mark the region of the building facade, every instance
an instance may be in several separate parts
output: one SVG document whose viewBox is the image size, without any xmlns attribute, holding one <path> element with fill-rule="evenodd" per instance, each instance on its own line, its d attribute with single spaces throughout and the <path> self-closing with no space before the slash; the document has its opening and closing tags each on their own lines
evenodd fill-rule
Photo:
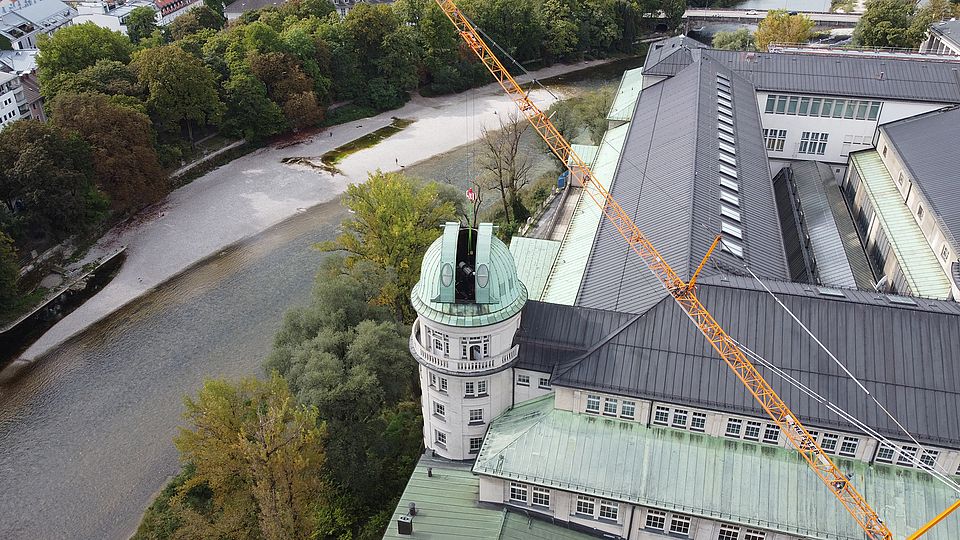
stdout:
<svg viewBox="0 0 960 540">
<path fill-rule="evenodd" d="M 0 7 L 0 35 L 10 42 L 12 49 L 17 50 L 36 49 L 37 45 L 37 37 L 42 34 L 51 35 L 57 30 L 72 23 L 72 19 L 76 16 L 76 10 L 60 0 L 18 0 Z"/>
<path fill-rule="evenodd" d="M 921 45 L 919 50 L 923 53 L 930 53 L 946 55 L 960 56 L 960 41 L 957 40 L 960 35 L 960 21 L 951 20 L 949 21 L 941 21 L 933 24 L 928 30 L 926 39 Z"/>
</svg>

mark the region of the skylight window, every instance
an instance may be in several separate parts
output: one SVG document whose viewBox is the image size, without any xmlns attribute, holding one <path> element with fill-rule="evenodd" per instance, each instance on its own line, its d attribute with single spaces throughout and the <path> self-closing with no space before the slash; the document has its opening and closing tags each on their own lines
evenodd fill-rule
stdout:
<svg viewBox="0 0 960 540">
<path fill-rule="evenodd" d="M 732 166 L 736 167 L 736 161 L 734 157 L 728 154 L 721 150 L 718 155 L 720 160 Z"/>
<path fill-rule="evenodd" d="M 720 178 L 720 182 L 721 186 L 731 190 L 735 192 L 739 192 L 739 187 L 738 183 L 732 180 L 721 175 Z"/>
<path fill-rule="evenodd" d="M 733 125 L 733 121 L 732 116 L 726 115 L 723 113 L 718 113 L 718 120 L 722 123 L 723 123 L 727 124 L 731 126 Z"/>
<path fill-rule="evenodd" d="M 739 197 L 721 189 L 720 194 L 720 200 L 739 207 L 740 203 Z M 721 180 L 721 184 L 723 183 Z"/>
<path fill-rule="evenodd" d="M 732 145 L 735 144 L 735 138 L 732 136 L 726 133 L 722 132 L 718 132 L 718 137 L 719 139 L 728 143 Z"/>
<path fill-rule="evenodd" d="M 721 221 L 721 232 L 729 235 L 739 239 L 743 237 L 741 228 L 725 221 Z"/>
<path fill-rule="evenodd" d="M 744 258 L 743 248 L 738 244 L 732 241 L 724 238 L 721 242 L 722 249 L 742 259 Z"/>
<path fill-rule="evenodd" d="M 740 212 L 729 207 L 725 205 L 721 204 L 720 209 L 721 215 L 737 222 L 741 222 L 741 216 Z"/>
<path fill-rule="evenodd" d="M 719 130 L 727 133 L 734 136 L 734 132 L 731 124 L 729 127 L 728 125 L 723 123 L 719 123 L 718 126 Z"/>
<path fill-rule="evenodd" d="M 736 169 L 730 167 L 721 163 L 719 167 L 720 172 L 729 176 L 736 180 L 738 176 Z"/>
<path fill-rule="evenodd" d="M 726 142 L 721 141 L 720 140 L 719 145 L 720 150 L 728 153 L 732 155 L 735 154 L 735 147 L 731 144 L 726 143 Z"/>
<path fill-rule="evenodd" d="M 823 295 L 836 297 L 845 298 L 845 294 L 841 290 L 827 287 L 817 287 L 818 292 Z"/>
<path fill-rule="evenodd" d="M 915 306 L 919 305 L 912 299 L 908 297 L 897 295 L 888 294 L 887 297 L 890 301 L 890 302 L 903 305 L 911 305 Z"/>
</svg>

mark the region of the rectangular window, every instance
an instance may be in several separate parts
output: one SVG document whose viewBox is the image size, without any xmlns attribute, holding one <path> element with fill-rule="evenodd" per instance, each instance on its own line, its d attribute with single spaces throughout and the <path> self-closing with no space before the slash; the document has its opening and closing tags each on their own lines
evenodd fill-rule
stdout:
<svg viewBox="0 0 960 540">
<path fill-rule="evenodd" d="M 576 506 L 576 513 L 582 515 L 593 517 L 595 512 L 595 499 L 588 497 L 578 495 Z"/>
<path fill-rule="evenodd" d="M 431 373 L 429 375 L 429 386 L 436 387 L 437 383 L 437 378 L 435 374 Z"/>
<path fill-rule="evenodd" d="M 795 96 L 791 96 L 788 103 L 787 112 L 788 115 L 795 115 L 797 111 L 798 104 L 799 98 Z"/>
<path fill-rule="evenodd" d="M 692 413 L 690 429 L 694 431 L 703 432 L 705 431 L 706 418 L 706 414 L 701 412 L 694 412 Z"/>
<path fill-rule="evenodd" d="M 588 395 L 586 405 L 586 412 L 599 413 L 600 405 L 600 397 L 596 395 Z"/>
<path fill-rule="evenodd" d="M 482 445 L 483 440 L 482 436 L 477 438 L 469 438 L 469 454 L 475 454 L 479 453 Z"/>
<path fill-rule="evenodd" d="M 435 440 L 439 445 L 444 446 L 446 445 L 446 433 L 443 432 L 438 430 L 435 430 Z"/>
<path fill-rule="evenodd" d="M 941 258 L 945 261 L 949 258 L 949 252 L 948 247 L 946 244 L 942 246 L 941 253 Z"/>
<path fill-rule="evenodd" d="M 897 464 L 905 466 L 913 466 L 913 459 L 916 457 L 918 448 L 909 446 L 902 447 L 897 459 Z"/>
<path fill-rule="evenodd" d="M 528 492 L 526 485 L 514 482 L 510 483 L 509 499 L 512 501 L 516 501 L 525 503 L 527 502 Z"/>
<path fill-rule="evenodd" d="M 881 103 L 879 102 L 872 102 L 870 108 L 867 119 L 873 121 L 878 119 Z"/>
<path fill-rule="evenodd" d="M 813 117 L 819 116 L 822 99 L 820 98 L 813 98 L 810 105 L 809 116 L 815 116 Z"/>
<path fill-rule="evenodd" d="M 898 185 L 903 185 L 903 181 L 904 177 L 902 170 L 898 175 L 897 181 Z"/>
<path fill-rule="evenodd" d="M 736 182 L 726 177 L 721 174 L 720 179 L 720 185 L 723 187 L 735 192 L 739 192 L 739 184 Z"/>
<path fill-rule="evenodd" d="M 740 527 L 730 525 L 722 524 L 720 528 L 717 540 L 738 540 L 740 533 Z"/>
<path fill-rule="evenodd" d="M 546 507 L 550 507 L 550 496 L 551 492 L 549 489 L 538 487 L 532 487 L 532 497 L 531 501 L 533 505 L 537 506 Z"/>
<path fill-rule="evenodd" d="M 627 419 L 635 419 L 635 402 L 625 400 L 622 404 L 621 408 L 620 417 Z"/>
<path fill-rule="evenodd" d="M 893 448 L 884 444 L 880 444 L 882 445 L 877 449 L 876 461 L 883 463 L 892 463 L 894 458 L 895 452 Z"/>
<path fill-rule="evenodd" d="M 445 377 L 440 377 L 439 380 L 439 390 L 442 392 L 447 392 L 448 386 L 448 381 Z"/>
<path fill-rule="evenodd" d="M 840 446 L 839 455 L 847 457 L 855 457 L 858 448 L 859 442 L 859 438 L 853 437 L 845 436 Z"/>
<path fill-rule="evenodd" d="M 800 144 L 798 150 L 799 153 L 822 155 L 825 153 L 826 148 L 826 144 L 828 137 L 828 133 L 810 132 L 802 132 Z"/>
<path fill-rule="evenodd" d="M 735 221 L 740 222 L 741 220 L 741 216 L 740 212 L 733 209 L 725 205 L 721 204 L 720 208 L 720 212 L 722 216 L 729 218 Z"/>
<path fill-rule="evenodd" d="M 664 406 L 656 406 L 653 422 L 655 424 L 667 426 L 668 426 L 670 409 Z"/>
<path fill-rule="evenodd" d="M 742 229 L 736 226 L 725 221 L 721 221 L 721 232 L 732 236 L 738 239 L 742 239 Z"/>
<path fill-rule="evenodd" d="M 764 430 L 763 438 L 763 442 L 770 444 L 777 444 L 779 439 L 779 429 L 776 425 L 772 424 L 768 424 Z"/>
<path fill-rule="evenodd" d="M 833 99 L 824 99 L 823 102 L 823 110 L 820 111 L 820 116 L 828 117 L 833 109 Z"/>
<path fill-rule="evenodd" d="M 841 99 L 835 100 L 832 117 L 835 118 L 841 118 L 845 109 L 846 101 Z"/>
<path fill-rule="evenodd" d="M 549 378 L 547 378 L 539 377 L 538 387 L 542 389 L 550 389 Z"/>
<path fill-rule="evenodd" d="M 471 397 L 476 395 L 475 388 L 475 382 L 464 382 L 464 390 L 465 396 Z"/>
<path fill-rule="evenodd" d="M 600 518 L 617 521 L 619 510 L 619 504 L 614 502 L 606 501 L 601 500 L 598 514 Z"/>
<path fill-rule="evenodd" d="M 691 521 L 691 517 L 680 515 L 672 514 L 669 532 L 678 535 L 689 536 Z"/>
<path fill-rule="evenodd" d="M 867 116 L 869 106 L 868 102 L 861 101 L 857 103 L 856 120 L 865 120 Z"/>
<path fill-rule="evenodd" d="M 925 450 L 921 456 L 920 461 L 924 467 L 931 469 L 935 466 L 936 461 L 939 455 L 939 451 L 933 450 Z"/>
<path fill-rule="evenodd" d="M 469 424 L 476 424 L 483 423 L 483 409 L 469 409 Z"/>
<path fill-rule="evenodd" d="M 438 402 L 434 402 L 434 415 L 442 419 L 445 419 L 445 406 Z"/>
<path fill-rule="evenodd" d="M 786 130 L 764 129 L 763 133 L 766 149 L 770 151 L 783 151 L 786 138 Z"/>
<path fill-rule="evenodd" d="M 605 398 L 604 405 L 604 414 L 609 415 L 616 416 L 618 408 L 618 400 L 610 398 Z"/>
<path fill-rule="evenodd" d="M 734 418 L 729 418 L 726 427 L 725 436 L 739 438 L 741 434 L 742 426 L 743 423 L 742 420 Z"/>
<path fill-rule="evenodd" d="M 720 197 L 721 201 L 729 203 L 739 207 L 740 204 L 739 197 L 721 189 L 720 193 Z"/>
<path fill-rule="evenodd" d="M 517 384 L 521 386 L 529 386 L 530 384 L 530 379 L 529 375 L 523 374 L 518 374 L 517 377 Z"/>
<path fill-rule="evenodd" d="M 462 359 L 479 360 L 489 356 L 489 350 L 490 336 L 460 338 Z"/>
<path fill-rule="evenodd" d="M 773 113 L 775 108 L 776 100 L 776 95 L 768 95 L 765 109 L 765 113 Z"/>
<path fill-rule="evenodd" d="M 801 97 L 798 111 L 798 115 L 806 116 L 808 113 L 810 102 L 810 97 Z"/>
<path fill-rule="evenodd" d="M 688 414 L 686 410 L 676 409 L 674 412 L 672 424 L 675 427 L 681 428 L 685 428 L 687 424 Z"/>
<path fill-rule="evenodd" d="M 785 114 L 786 110 L 787 96 L 778 96 L 778 99 L 776 109 L 776 114 Z"/>
<path fill-rule="evenodd" d="M 844 116 L 845 119 L 852 119 L 854 118 L 857 105 L 858 102 L 854 100 L 849 100 L 846 105 Z"/>
<path fill-rule="evenodd" d="M 922 221 L 924 215 L 924 211 L 922 205 L 918 205 L 917 214 L 917 218 Z"/>
<path fill-rule="evenodd" d="M 485 380 L 479 380 L 481 381 L 477 381 L 477 385 L 478 395 L 483 396 L 487 395 L 487 381 Z"/>
<path fill-rule="evenodd" d="M 747 421 L 744 436 L 745 439 L 752 440 L 756 441 L 760 439 L 761 427 L 763 425 L 759 422 L 753 421 Z"/>
<path fill-rule="evenodd" d="M 836 452 L 839 440 L 839 436 L 834 434 L 824 433 L 820 442 L 821 448 L 826 452 L 832 454 Z"/>
<path fill-rule="evenodd" d="M 663 531 L 666 523 L 666 513 L 661 511 L 653 510 L 648 510 L 645 521 L 644 528 L 654 530 Z"/>
<path fill-rule="evenodd" d="M 766 533 L 762 531 L 757 530 L 747 529 L 743 540 L 766 540 Z"/>
</svg>

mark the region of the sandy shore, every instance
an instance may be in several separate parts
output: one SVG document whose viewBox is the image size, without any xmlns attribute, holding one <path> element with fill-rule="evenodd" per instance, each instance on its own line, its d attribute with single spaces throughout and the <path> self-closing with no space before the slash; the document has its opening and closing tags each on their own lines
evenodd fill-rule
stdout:
<svg viewBox="0 0 960 540">
<path fill-rule="evenodd" d="M 350 183 L 362 182 L 370 171 L 378 169 L 389 171 L 426 159 L 477 139 L 484 127 L 496 127 L 500 116 L 514 112 L 515 106 L 497 85 L 489 85 L 456 95 L 433 98 L 416 97 L 400 109 L 328 129 L 302 143 L 284 148 L 264 148 L 221 167 L 171 193 L 160 206 L 107 233 L 90 251 L 88 258 L 126 245 L 127 260 L 115 279 L 99 293 L 54 326 L 26 351 L 18 362 L 29 362 L 118 308 L 198 261 L 237 241 L 259 232 L 307 208 L 330 200 L 341 194 Z M 298 157 L 317 160 L 325 152 L 390 124 L 394 117 L 415 120 L 411 126 L 371 148 L 360 151 L 346 158 L 338 166 L 342 174 L 333 175 L 309 166 L 283 164 L 283 158 Z M 594 66 L 603 62 L 595 61 L 552 67 L 535 72 L 538 78 L 545 78 Z M 539 106 L 547 109 L 555 98 L 538 90 L 531 95 Z"/>
</svg>

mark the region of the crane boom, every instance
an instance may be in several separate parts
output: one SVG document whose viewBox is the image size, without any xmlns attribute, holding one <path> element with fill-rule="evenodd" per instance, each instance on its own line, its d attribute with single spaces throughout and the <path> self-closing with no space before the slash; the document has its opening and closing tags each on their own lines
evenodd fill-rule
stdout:
<svg viewBox="0 0 960 540">
<path fill-rule="evenodd" d="M 614 225 L 630 247 L 657 278 L 733 372 L 812 469 L 851 515 L 871 540 L 893 540 L 892 533 L 849 480 L 838 468 L 729 335 L 722 328 L 698 299 L 693 284 L 684 282 L 601 183 L 547 117 L 532 101 L 494 54 L 471 22 L 459 9 L 453 0 L 436 0 L 437 4 L 454 25 L 463 40 L 496 79 L 558 159 L 573 171 L 582 173 L 584 189 L 599 207 L 606 219 Z"/>
</svg>

